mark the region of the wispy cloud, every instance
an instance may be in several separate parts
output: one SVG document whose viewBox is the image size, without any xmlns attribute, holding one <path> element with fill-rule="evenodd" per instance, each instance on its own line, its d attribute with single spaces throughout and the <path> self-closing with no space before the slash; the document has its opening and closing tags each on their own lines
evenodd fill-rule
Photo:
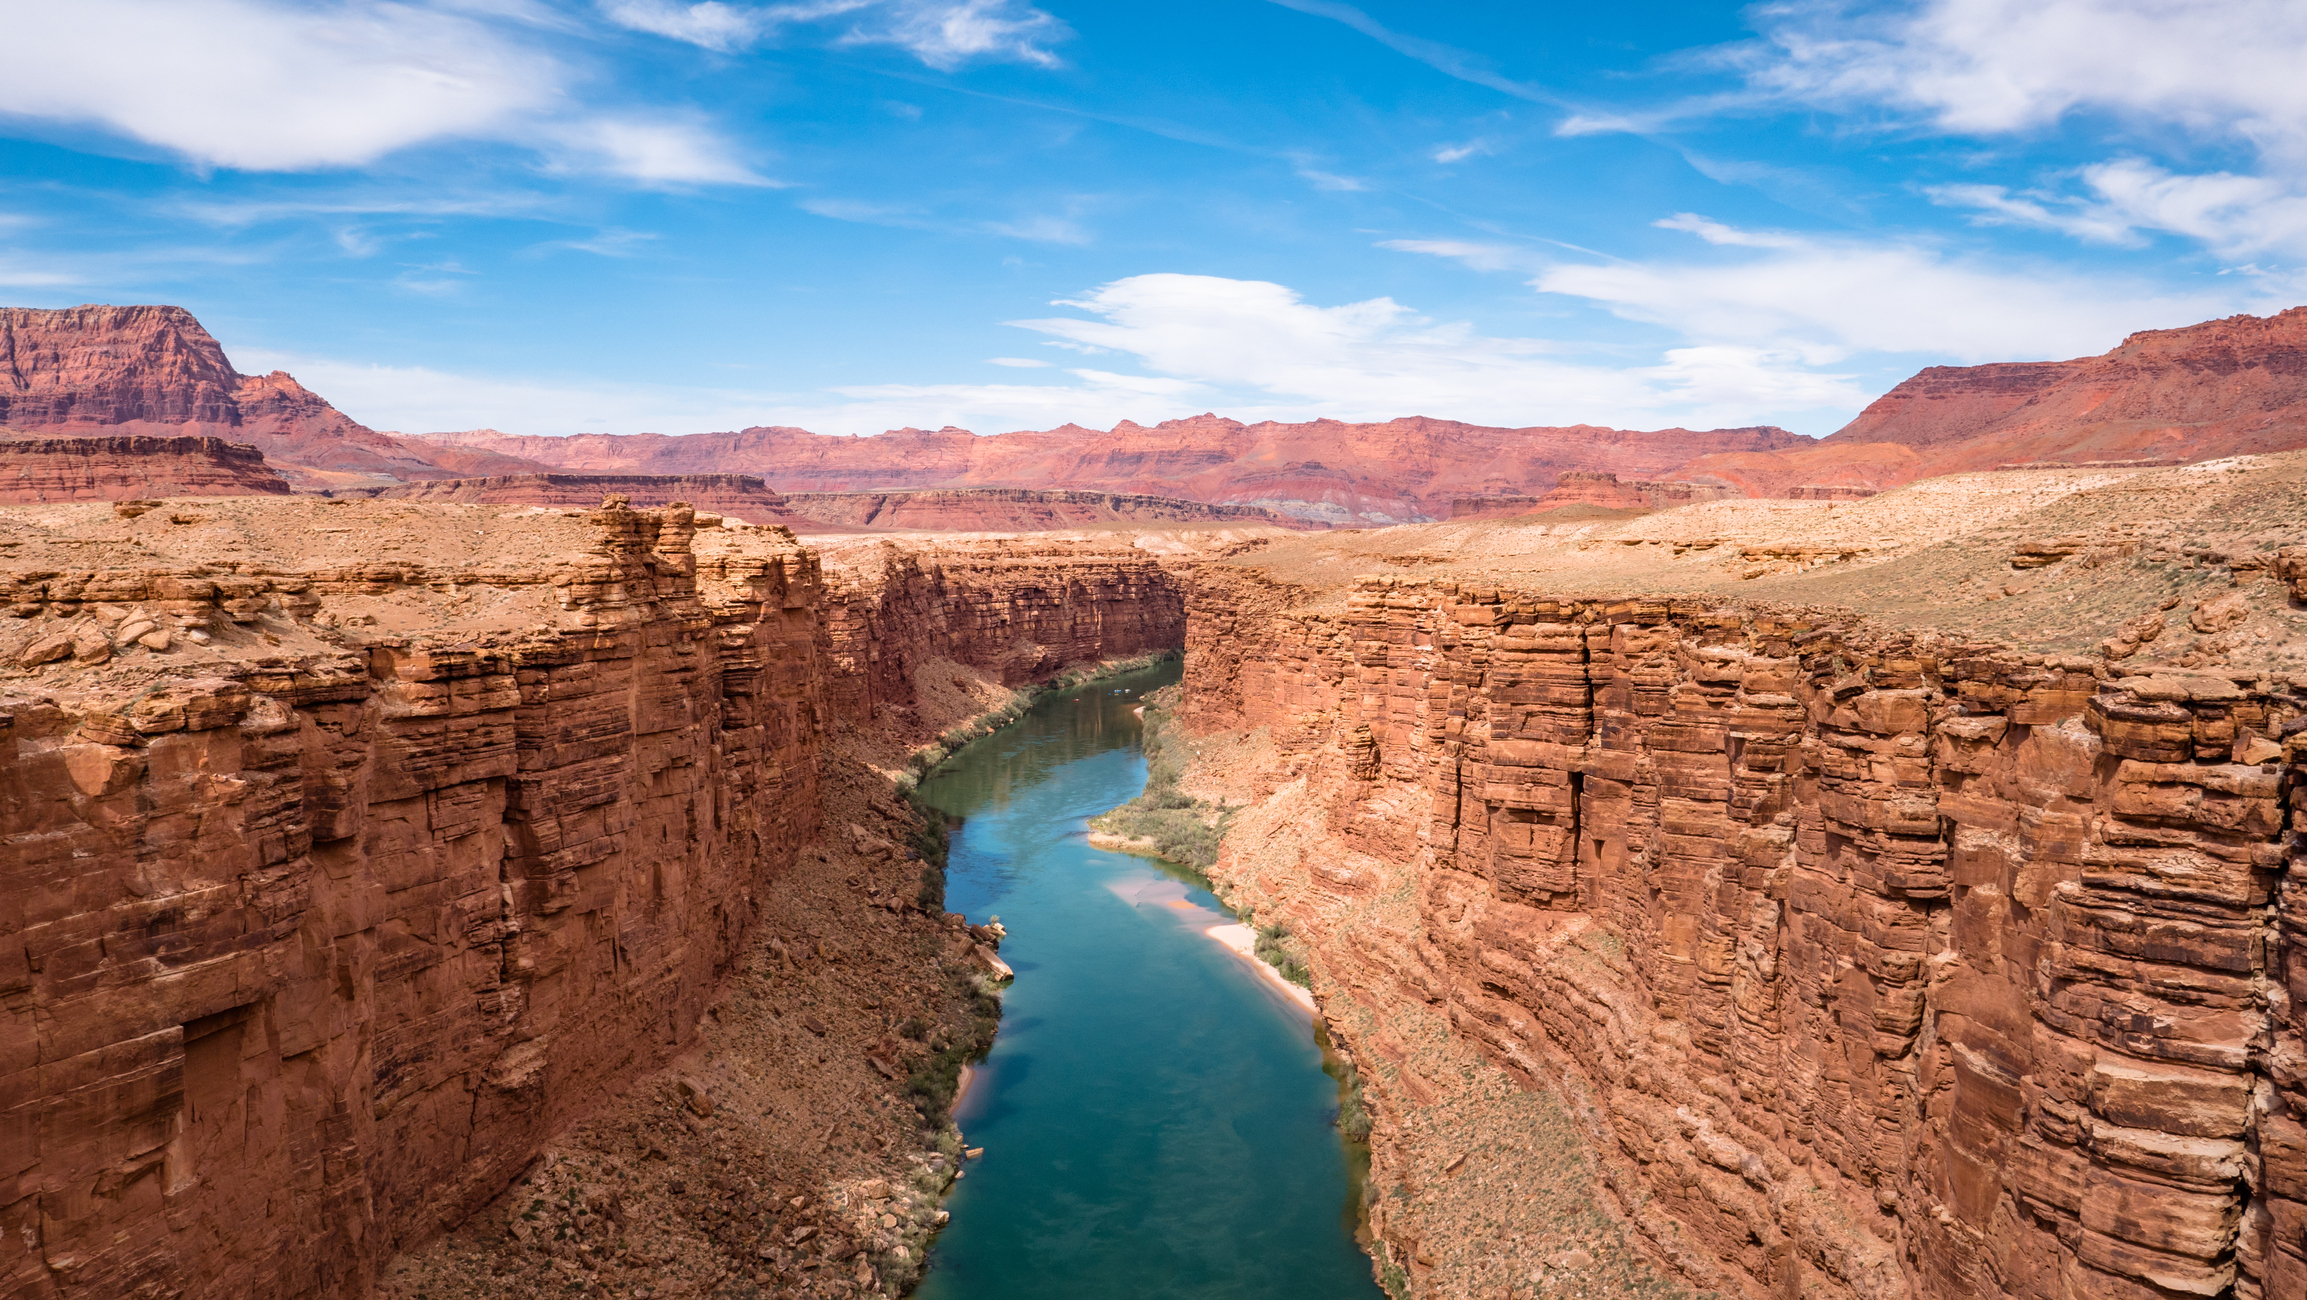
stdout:
<svg viewBox="0 0 2307 1300">
<path fill-rule="evenodd" d="M 2229 173 L 2179 174 L 2142 159 L 2130 158 L 2084 168 L 2077 175 L 2081 192 L 2037 188 L 2015 193 L 2003 186 L 1973 184 L 1933 187 L 1928 192 L 1935 202 L 1973 210 L 1976 224 L 2025 226 L 2056 231 L 2085 241 L 2124 246 L 2143 245 L 2145 232 L 2169 233 L 2196 240 L 2223 256 L 2238 257 L 2273 251 L 2307 254 L 2307 194 L 2273 178 Z"/>
<path fill-rule="evenodd" d="M 1062 21 L 1022 0 L 822 0 L 762 5 L 734 5 L 715 0 L 687 5 L 667 0 L 604 0 L 600 7 L 605 17 L 619 25 L 726 53 L 778 37 L 786 29 L 839 22 L 844 29 L 829 39 L 840 45 L 896 45 L 930 67 L 947 71 L 979 58 L 1057 68 L 1061 62 L 1051 47 L 1072 34 Z"/>
<path fill-rule="evenodd" d="M 1405 56 L 1461 81 L 1482 86 L 1513 97 L 1539 103 L 1562 105 L 1560 96 L 1535 83 L 1514 80 L 1499 73 L 1486 59 L 1456 47 L 1397 32 L 1376 21 L 1357 7 L 1334 0 L 1270 0 L 1289 9 L 1339 22 Z"/>
<path fill-rule="evenodd" d="M 1429 155 L 1434 162 L 1445 165 L 1453 164 L 1469 158 L 1490 153 L 1491 149 L 1487 142 L 1477 139 L 1458 144 L 1436 146 Z"/>
<path fill-rule="evenodd" d="M 578 252 L 613 258 L 628 258 L 637 256 L 660 240 L 656 233 L 609 226 L 588 237 L 546 241 L 532 246 L 526 251 L 533 255 L 564 251 Z"/>
</svg>

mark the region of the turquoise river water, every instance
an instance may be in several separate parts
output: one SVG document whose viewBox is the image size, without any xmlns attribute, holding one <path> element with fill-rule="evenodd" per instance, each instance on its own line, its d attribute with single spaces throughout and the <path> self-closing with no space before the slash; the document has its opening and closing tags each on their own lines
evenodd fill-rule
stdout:
<svg viewBox="0 0 2307 1300">
<path fill-rule="evenodd" d="M 946 905 L 980 923 L 998 915 L 1009 931 L 1002 953 L 1017 971 L 997 1041 L 956 1112 L 969 1144 L 985 1148 L 946 1201 L 953 1218 L 937 1242 L 920 1295 L 925 1300 L 1169 1300 L 1382 1300 L 1354 1238 L 1348 1151 L 1332 1123 L 1338 1102 L 1305 1010 L 1202 931 L 1234 919 L 1200 883 L 1149 860 L 1090 847 L 1083 822 L 1142 790 L 1146 772 L 1135 705 L 1179 674 L 1175 664 L 1049 697 L 1018 723 L 973 745 L 922 787 L 925 800 L 961 821 L 953 836 Z"/>
</svg>

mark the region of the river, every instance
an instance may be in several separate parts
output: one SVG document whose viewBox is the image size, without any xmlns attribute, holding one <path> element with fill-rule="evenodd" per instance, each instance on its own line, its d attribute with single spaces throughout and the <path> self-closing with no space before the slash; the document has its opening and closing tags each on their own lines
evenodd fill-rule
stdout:
<svg viewBox="0 0 2307 1300">
<path fill-rule="evenodd" d="M 961 821 L 953 838 L 946 905 L 980 923 L 998 916 L 1009 932 L 1002 954 L 1018 972 L 995 1045 L 956 1112 L 970 1146 L 985 1148 L 946 1201 L 953 1218 L 931 1253 L 923 1300 L 1168 1300 L 1383 1300 L 1354 1237 L 1348 1151 L 1332 1122 L 1338 1104 L 1306 1011 L 1202 930 L 1234 918 L 1191 874 L 1087 844 L 1084 820 L 1137 794 L 1146 777 L 1135 705 L 1180 674 L 1175 663 L 1048 697 L 1016 724 L 972 745 L 922 787 L 923 799 Z"/>
</svg>

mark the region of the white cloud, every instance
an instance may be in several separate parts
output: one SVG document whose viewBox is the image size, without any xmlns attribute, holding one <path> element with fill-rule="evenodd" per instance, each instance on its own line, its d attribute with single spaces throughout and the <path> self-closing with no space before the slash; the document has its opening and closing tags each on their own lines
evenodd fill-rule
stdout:
<svg viewBox="0 0 2307 1300">
<path fill-rule="evenodd" d="M 730 181 L 749 175 L 699 123 L 597 116 L 574 100 L 576 73 L 541 49 L 468 15 L 387 0 L 347 0 L 307 7 L 266 0 L 0 0 L 0 113 L 103 129 L 182 156 L 200 165 L 259 172 L 362 167 L 397 150 L 443 138 L 502 140 L 538 149 L 564 165 L 599 169 L 649 183 Z"/>
<path fill-rule="evenodd" d="M 1688 260 L 1555 265 L 1531 281 L 1544 292 L 1586 299 L 1624 318 L 1663 325 L 1688 339 L 1709 343 L 1757 344 L 1790 351 L 1817 364 L 1836 364 L 1856 353 L 1931 354 L 1967 362 L 2082 355 L 2102 351 L 2135 329 L 2186 324 L 2246 306 L 2233 291 L 2166 293 L 2121 279 L 1949 255 L 1933 245 L 1908 241 L 1872 242 L 1744 231 L 1686 214 L 1657 223 L 1741 253 Z"/>
<path fill-rule="evenodd" d="M 1053 363 L 1043 360 L 1028 358 L 1004 357 L 987 358 L 988 364 L 1012 368 L 1049 368 Z"/>
<path fill-rule="evenodd" d="M 834 39 L 841 45 L 897 45 L 927 65 L 946 71 L 980 58 L 1056 67 L 1061 63 L 1049 46 L 1071 34 L 1060 20 L 1022 0 L 815 0 L 765 5 L 734 5 L 715 0 L 685 5 L 668 0 L 602 0 L 602 14 L 622 26 L 726 52 L 776 37 L 784 28 L 848 19 L 847 30 Z"/>
<path fill-rule="evenodd" d="M 1313 306 L 1279 283 L 1154 273 L 1116 281 L 1066 305 L 1091 315 L 1011 322 L 1069 343 L 1137 357 L 1151 372 L 1190 381 L 1202 392 L 1229 396 L 1221 410 L 1302 419 L 1318 413 L 1373 420 L 1417 413 L 1508 424 L 1593 422 L 1637 426 L 1676 422 L 1750 424 L 1761 407 L 1782 411 L 1788 404 L 1854 406 L 1865 398 L 1844 376 L 1812 373 L 1787 349 L 1717 347 L 1673 349 L 1650 365 L 1627 366 L 1604 356 L 1581 360 L 1575 347 L 1548 340 L 1483 336 L 1467 324 L 1434 321 L 1387 297 L 1332 307 Z"/>
<path fill-rule="evenodd" d="M 1380 419 L 1419 414 L 1507 425 L 1593 423 L 1630 427 L 1741 425 L 1799 410 L 1824 411 L 1837 423 L 1869 397 L 1848 375 L 1822 372 L 1786 349 L 1697 343 L 1633 360 L 1540 339 L 1485 336 L 1466 323 L 1436 321 L 1388 298 L 1320 307 L 1278 283 L 1156 273 L 1111 282 L 1065 305 L 1080 315 L 1010 322 L 1068 351 L 1113 358 L 1100 365 L 1066 369 L 1024 358 L 992 358 L 993 365 L 1053 371 L 1046 383 L 852 383 L 810 391 L 540 382 L 252 351 L 238 358 L 247 368 L 285 368 L 347 413 L 375 427 L 415 432 L 491 427 L 515 433 L 686 432 L 786 424 L 828 433 L 869 434 L 892 428 L 955 425 L 987 433 L 1076 422 L 1105 428 L 1122 419 L 1151 422 L 1212 409 L 1244 420 Z"/>
<path fill-rule="evenodd" d="M 1468 158 L 1489 153 L 1491 149 L 1486 142 L 1478 139 L 1461 144 L 1436 146 L 1430 155 L 1434 162 L 1445 165 L 1457 163 Z"/>
</svg>

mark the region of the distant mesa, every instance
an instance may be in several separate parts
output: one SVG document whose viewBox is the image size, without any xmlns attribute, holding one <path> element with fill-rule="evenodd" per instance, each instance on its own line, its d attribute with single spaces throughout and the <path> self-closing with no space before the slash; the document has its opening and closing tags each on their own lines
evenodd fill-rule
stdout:
<svg viewBox="0 0 2307 1300">
<path fill-rule="evenodd" d="M 547 468 L 497 455 L 398 439 L 354 422 L 281 370 L 255 377 L 235 371 L 216 339 L 180 306 L 83 306 L 65 309 L 0 308 L 0 422 L 29 434 L 207 436 L 256 447 L 289 484 L 304 490 Z"/>
<path fill-rule="evenodd" d="M 1789 496 L 1796 485 L 1883 490 L 1926 476 L 2008 468 L 2128 468 L 2173 464 L 2307 447 L 2307 307 L 2264 317 L 2241 315 L 2182 328 L 2135 333 L 2103 355 L 2072 360 L 1926 368 L 1876 400 L 1845 428 L 1809 447 L 1702 457 L 1677 471 L 1684 477 L 1718 477 L 1755 496 Z"/>
<path fill-rule="evenodd" d="M 1613 473 L 1589 471 L 1567 471 L 1560 475 L 1554 488 L 1543 495 L 1487 495 L 1455 498 L 1448 517 L 1454 520 L 1516 517 L 1586 507 L 1608 511 L 1657 510 L 1696 502 L 1745 495 L 1721 484 L 1678 480 L 1621 479 Z"/>
<path fill-rule="evenodd" d="M 1809 446 L 1813 441 L 1779 428 L 1631 431 L 1589 426 L 1506 428 L 1419 417 L 1366 424 L 1327 420 L 1249 424 L 1208 414 L 1146 426 L 1127 420 L 1104 432 L 1075 425 L 983 436 L 959 428 L 895 430 L 872 438 L 831 437 L 783 426 L 684 436 L 588 434 L 557 438 L 470 434 L 427 435 L 435 441 L 593 472 L 748 472 L 789 494 L 878 492 L 990 487 L 1086 491 L 1162 497 L 1268 510 L 1314 523 L 1366 527 L 1443 518 L 1459 496 L 1547 493 L 1566 471 L 1600 471 L 1637 479 L 1663 479 L 1694 457 L 1713 453 L 1769 451 Z"/>
<path fill-rule="evenodd" d="M 0 427 L 0 504 L 14 504 L 206 495 L 286 495 L 292 487 L 254 447 L 213 437 L 116 435 L 87 437 L 40 436 Z"/>
<path fill-rule="evenodd" d="M 854 529 L 937 531 L 1034 531 L 1115 525 L 1170 523 L 1277 526 L 1301 529 L 1323 525 L 1256 507 L 1209 504 L 1172 497 L 1080 491 L 989 488 L 966 488 L 887 492 L 795 493 L 785 497 L 792 509 L 810 522 L 796 527 L 801 532 L 821 531 L 828 525 Z"/>
<path fill-rule="evenodd" d="M 60 310 L 0 308 L 0 422 L 39 437 L 196 436 L 251 446 L 297 491 L 370 491 L 435 480 L 492 480 L 544 475 L 755 476 L 771 494 L 845 498 L 793 511 L 819 529 L 968 527 L 998 530 L 1172 517 L 1173 506 L 1090 504 L 1045 494 L 1081 493 L 1269 513 L 1310 524 L 1352 527 L 1565 509 L 1655 509 L 1718 494 L 1817 500 L 1856 499 L 1929 475 L 2025 466 L 2105 467 L 2170 464 L 2307 446 L 2307 308 L 2135 334 L 2101 357 L 1926 369 L 1889 391 L 1838 433 L 1817 441 L 1772 426 L 1634 431 L 1587 425 L 1500 427 L 1423 417 L 1367 422 L 1244 423 L 1211 413 L 1145 426 L 1128 420 L 1102 431 L 1076 425 L 982 436 L 961 428 L 898 429 L 873 437 L 826 436 L 783 425 L 701 434 L 514 436 L 489 429 L 429 434 L 382 433 L 353 421 L 283 372 L 243 376 L 189 312 L 171 306 L 86 306 Z M 264 491 L 215 472 L 172 464 L 188 491 Z M 163 461 L 148 458 L 85 473 L 108 483 L 156 472 Z M 1042 493 L 1045 498 L 942 498 L 920 494 L 989 490 Z M 164 474 L 135 487 L 144 497 L 176 491 Z M 50 473 L 25 463 L 19 479 Z"/>
<path fill-rule="evenodd" d="M 594 509 L 609 495 L 623 495 L 634 508 L 651 508 L 683 501 L 696 509 L 756 524 L 802 525 L 808 522 L 793 512 L 786 497 L 768 488 L 758 476 L 732 474 L 672 475 L 533 473 L 526 474 L 435 480 L 367 491 L 362 494 L 384 499 Z"/>
</svg>

